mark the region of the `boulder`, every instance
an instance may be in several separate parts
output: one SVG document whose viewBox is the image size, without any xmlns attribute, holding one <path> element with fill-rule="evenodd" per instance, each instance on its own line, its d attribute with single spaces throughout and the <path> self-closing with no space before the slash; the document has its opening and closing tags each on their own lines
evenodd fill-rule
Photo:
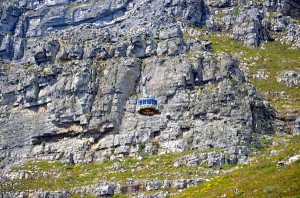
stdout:
<svg viewBox="0 0 300 198">
<path fill-rule="evenodd" d="M 283 84 L 288 87 L 296 87 L 294 88 L 300 87 L 300 71 L 290 70 L 292 71 L 286 71 L 281 73 L 277 76 L 277 80 L 278 82 Z"/>
<path fill-rule="evenodd" d="M 106 196 L 113 195 L 114 193 L 115 186 L 112 184 L 107 183 L 105 184 L 100 184 L 99 187 L 98 187 L 95 189 L 97 197 L 98 196 Z"/>
</svg>

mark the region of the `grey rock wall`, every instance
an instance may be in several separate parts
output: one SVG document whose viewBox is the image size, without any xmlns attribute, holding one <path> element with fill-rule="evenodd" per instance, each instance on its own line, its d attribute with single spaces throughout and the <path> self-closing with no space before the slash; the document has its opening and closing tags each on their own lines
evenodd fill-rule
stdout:
<svg viewBox="0 0 300 198">
<path fill-rule="evenodd" d="M 260 96 L 246 78 L 235 60 L 230 55 L 213 53 L 210 41 L 185 39 L 185 30 L 190 26 L 207 28 L 207 33 L 232 30 L 234 38 L 244 41 L 247 46 L 258 46 L 270 38 L 268 28 L 263 21 L 265 17 L 263 9 L 273 9 L 277 4 L 267 5 L 237 1 L 220 1 L 160 0 L 94 1 L 79 1 L 57 0 L 35 1 L 1 1 L 0 36 L 0 89 L 0 168 L 8 167 L 12 164 L 29 159 L 60 160 L 68 163 L 97 162 L 129 156 L 139 156 L 145 153 L 151 155 L 170 152 L 180 152 L 191 149 L 210 148 L 220 148 L 225 155 L 210 158 L 229 163 L 245 162 L 251 150 L 255 134 L 274 134 L 275 110 Z M 141 96 L 142 80 L 148 78 L 147 87 L 149 93 L 157 98 L 162 112 L 152 117 L 142 116 L 136 113 L 136 101 Z M 290 42 L 297 42 L 298 26 L 294 24 L 294 37 L 289 36 Z M 282 31 L 292 31 L 292 26 L 288 20 Z M 217 14 L 222 8 L 225 14 L 221 16 Z"/>
</svg>

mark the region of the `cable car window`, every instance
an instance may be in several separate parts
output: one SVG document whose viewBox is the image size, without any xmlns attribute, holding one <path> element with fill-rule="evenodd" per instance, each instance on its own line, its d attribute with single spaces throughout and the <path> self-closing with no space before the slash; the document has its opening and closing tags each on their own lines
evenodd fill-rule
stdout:
<svg viewBox="0 0 300 198">
<path fill-rule="evenodd" d="M 143 100 L 143 105 L 147 104 L 146 103 L 146 100 Z"/>
<path fill-rule="evenodd" d="M 142 100 L 140 100 L 139 103 L 139 105 L 142 105 Z"/>
<path fill-rule="evenodd" d="M 151 104 L 151 99 L 147 99 L 147 104 Z"/>
<path fill-rule="evenodd" d="M 153 104 L 156 106 L 157 105 L 157 101 L 155 100 L 153 100 Z"/>
<path fill-rule="evenodd" d="M 151 99 L 151 104 L 154 105 L 154 99 Z"/>
</svg>

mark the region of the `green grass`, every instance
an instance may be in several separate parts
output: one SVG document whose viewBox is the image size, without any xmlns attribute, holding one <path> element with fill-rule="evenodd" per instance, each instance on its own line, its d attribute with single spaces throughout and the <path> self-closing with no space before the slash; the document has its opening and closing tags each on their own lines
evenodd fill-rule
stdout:
<svg viewBox="0 0 300 198">
<path fill-rule="evenodd" d="M 129 196 L 122 194 L 116 194 L 112 196 L 114 197 L 112 198 L 128 198 Z"/>
<path fill-rule="evenodd" d="M 173 154 L 175 153 L 162 155 L 147 157 L 140 161 L 135 158 L 129 158 L 116 162 L 111 161 L 103 163 L 77 164 L 75 165 L 65 165 L 61 162 L 33 161 L 28 162 L 18 167 L 13 167 L 12 172 L 17 172 L 20 170 L 25 170 L 38 175 L 35 179 L 24 179 L 0 181 L 0 190 L 12 191 L 23 190 L 33 190 L 38 188 L 42 188 L 46 190 L 53 191 L 59 189 L 69 189 L 105 182 L 117 182 L 121 184 L 125 184 L 127 178 L 133 178 L 136 180 L 148 180 L 155 181 L 160 180 L 191 179 L 195 177 L 201 177 L 206 178 L 212 176 L 198 170 L 198 166 L 192 167 L 183 166 L 181 167 L 173 167 L 176 158 L 189 154 L 197 152 L 206 152 L 204 151 L 188 151 L 183 153 Z M 115 169 L 111 167 L 115 164 L 119 166 L 119 167 Z M 139 167 L 132 171 L 133 166 Z M 47 173 L 50 177 L 43 175 L 43 173 Z M 14 186 L 4 186 L 9 183 Z M 229 168 L 226 165 L 224 168 Z"/>
<path fill-rule="evenodd" d="M 186 198 L 191 197 L 220 197 L 225 194 L 228 197 L 300 197 L 300 160 L 277 169 L 277 162 L 282 160 L 286 161 L 289 157 L 300 154 L 300 137 L 291 138 L 290 136 L 288 145 L 281 144 L 272 147 L 268 149 L 260 155 L 254 158 L 251 163 L 232 172 L 223 175 L 210 181 L 211 182 L 202 183 L 198 186 L 187 189 L 180 194 L 174 196 L 175 198 L 184 197 Z M 269 152 L 274 149 L 282 151 L 277 155 L 270 157 Z M 280 138 L 274 141 L 277 142 L 281 142 Z M 234 192 L 234 189 L 238 189 L 238 193 Z"/>
</svg>

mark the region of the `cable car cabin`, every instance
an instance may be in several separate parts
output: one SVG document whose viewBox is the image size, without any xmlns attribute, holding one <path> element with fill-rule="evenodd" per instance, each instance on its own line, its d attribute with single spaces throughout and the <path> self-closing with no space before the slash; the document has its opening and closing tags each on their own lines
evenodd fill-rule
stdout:
<svg viewBox="0 0 300 198">
<path fill-rule="evenodd" d="M 151 97 L 143 97 L 137 101 L 137 110 L 139 114 L 148 116 L 152 116 L 159 113 L 159 108 L 158 103 L 156 99 Z"/>
</svg>

